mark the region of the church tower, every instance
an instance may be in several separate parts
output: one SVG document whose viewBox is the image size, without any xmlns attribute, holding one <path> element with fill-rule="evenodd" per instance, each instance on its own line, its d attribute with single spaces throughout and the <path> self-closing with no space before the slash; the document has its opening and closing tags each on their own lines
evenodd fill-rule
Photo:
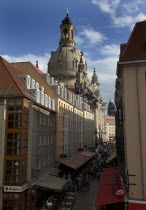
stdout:
<svg viewBox="0 0 146 210">
<path fill-rule="evenodd" d="M 76 45 L 74 39 L 74 27 L 70 18 L 69 17 L 68 10 L 67 8 L 67 13 L 65 18 L 62 22 L 61 26 L 60 27 L 61 32 L 61 36 L 59 44 L 60 47 L 67 46 L 67 45 L 75 47 L 74 46 Z"/>
<path fill-rule="evenodd" d="M 69 16 L 68 9 L 66 15 L 66 16 L 63 20 L 61 25 L 60 26 L 60 36 L 59 47 L 56 51 L 52 51 L 51 53 L 51 57 L 48 63 L 48 72 L 54 79 L 64 83 L 65 87 L 70 89 L 73 90 L 75 89 L 76 75 L 77 73 L 81 55 L 82 55 L 82 61 L 84 65 L 84 69 L 87 70 L 87 65 L 82 51 L 80 51 L 76 48 L 76 44 L 74 38 L 74 27 L 72 22 Z"/>
<path fill-rule="evenodd" d="M 78 66 L 78 70 L 76 76 L 75 89 L 76 93 L 80 94 L 84 94 L 86 92 L 88 79 L 87 76 L 87 70 L 85 69 L 85 65 L 83 63 L 82 56 L 81 54 L 80 62 Z"/>
</svg>

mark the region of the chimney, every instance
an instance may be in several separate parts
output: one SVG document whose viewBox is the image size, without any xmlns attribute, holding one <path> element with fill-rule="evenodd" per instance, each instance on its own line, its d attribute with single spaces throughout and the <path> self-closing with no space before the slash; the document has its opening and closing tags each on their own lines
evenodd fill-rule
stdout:
<svg viewBox="0 0 146 210">
<path fill-rule="evenodd" d="M 39 68 L 38 65 L 38 61 L 36 61 L 36 67 Z"/>
</svg>

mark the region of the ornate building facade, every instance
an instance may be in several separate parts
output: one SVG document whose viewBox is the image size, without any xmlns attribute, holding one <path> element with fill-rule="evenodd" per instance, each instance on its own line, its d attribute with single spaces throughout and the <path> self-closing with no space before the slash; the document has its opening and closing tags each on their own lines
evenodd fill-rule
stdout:
<svg viewBox="0 0 146 210">
<path fill-rule="evenodd" d="M 94 113 L 94 129 L 96 141 L 99 138 L 104 140 L 106 135 L 105 122 L 105 106 L 106 104 L 102 98 L 99 86 L 98 79 L 95 69 L 94 70 L 91 82 L 90 84 L 87 74 L 87 64 L 85 60 L 83 51 L 79 51 L 76 47 L 76 44 L 74 38 L 74 27 L 72 22 L 67 11 L 66 16 L 62 23 L 60 27 L 61 32 L 60 37 L 59 48 L 55 51 L 51 52 L 51 57 L 48 63 L 48 72 L 53 78 L 59 82 L 63 82 L 65 87 L 72 90 L 76 94 L 83 97 L 83 101 L 89 104 L 91 108 Z"/>
</svg>

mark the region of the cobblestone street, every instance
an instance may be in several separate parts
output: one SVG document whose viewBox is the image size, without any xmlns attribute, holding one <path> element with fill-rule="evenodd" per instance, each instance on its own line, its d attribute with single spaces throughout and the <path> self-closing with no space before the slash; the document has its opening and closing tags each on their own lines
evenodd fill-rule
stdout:
<svg viewBox="0 0 146 210">
<path fill-rule="evenodd" d="M 81 192 L 77 193 L 77 196 L 73 210 L 92 210 L 94 201 L 95 199 L 98 183 L 97 179 L 89 179 L 90 181 L 90 187 L 89 191 L 81 190 Z M 98 209 L 100 210 L 100 208 Z"/>
</svg>

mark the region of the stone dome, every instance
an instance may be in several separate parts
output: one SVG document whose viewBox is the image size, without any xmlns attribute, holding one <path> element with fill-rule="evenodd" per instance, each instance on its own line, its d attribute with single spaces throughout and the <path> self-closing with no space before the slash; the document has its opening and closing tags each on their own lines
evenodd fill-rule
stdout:
<svg viewBox="0 0 146 210">
<path fill-rule="evenodd" d="M 59 48 L 55 51 L 52 51 L 51 53 L 51 57 L 48 64 L 48 73 L 52 76 L 57 80 L 59 80 L 63 82 L 67 88 L 75 89 L 73 88 L 75 88 L 76 74 L 78 70 L 78 65 L 82 56 L 83 63 L 85 66 L 85 70 L 87 70 L 87 67 L 85 59 L 83 56 L 83 52 L 78 50 L 75 46 L 74 35 L 74 27 L 72 24 L 71 20 L 69 18 L 68 14 L 68 12 L 66 17 L 63 21 L 63 23 L 60 27 L 61 31 L 61 35 L 59 44 Z M 67 20 L 69 19 L 70 21 L 64 21 L 65 20 Z"/>
<path fill-rule="evenodd" d="M 76 74 L 78 69 L 78 65 L 80 61 L 80 58 L 82 54 L 78 49 L 72 46 L 65 46 L 63 47 L 59 47 L 56 51 L 52 51 L 51 53 L 51 57 L 48 64 L 48 73 L 52 76 L 71 76 L 76 77 Z M 85 58 L 82 55 L 83 64 L 85 65 L 85 69 L 87 69 L 86 64 Z"/>
</svg>

